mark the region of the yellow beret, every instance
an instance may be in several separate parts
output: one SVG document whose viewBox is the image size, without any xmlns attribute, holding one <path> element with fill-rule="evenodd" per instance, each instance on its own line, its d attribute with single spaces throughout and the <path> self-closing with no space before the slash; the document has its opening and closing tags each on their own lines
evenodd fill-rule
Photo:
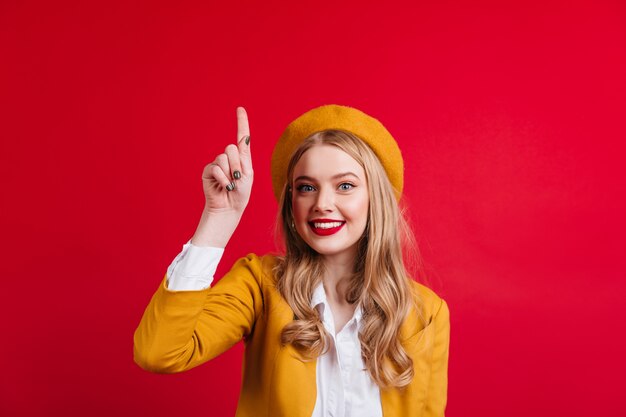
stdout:
<svg viewBox="0 0 626 417">
<path fill-rule="evenodd" d="M 399 148 L 395 140 L 383 124 L 376 119 L 355 108 L 338 105 L 324 105 L 308 111 L 300 116 L 289 124 L 279 139 L 272 154 L 271 169 L 274 194 L 278 201 L 286 180 L 287 170 L 290 159 L 295 150 L 304 139 L 317 132 L 332 129 L 350 132 L 364 141 L 375 153 L 384 168 L 391 183 L 395 189 L 397 201 L 399 200 L 403 189 L 403 159 Z"/>
</svg>

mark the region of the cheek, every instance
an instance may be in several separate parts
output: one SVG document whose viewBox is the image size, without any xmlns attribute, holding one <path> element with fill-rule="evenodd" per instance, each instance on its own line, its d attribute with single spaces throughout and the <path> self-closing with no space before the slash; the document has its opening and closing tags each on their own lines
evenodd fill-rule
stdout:
<svg viewBox="0 0 626 417">
<path fill-rule="evenodd" d="M 302 220 L 302 218 L 306 218 L 306 206 L 302 200 L 303 199 L 295 198 L 295 196 L 292 200 L 292 212 L 295 220 L 298 221 Z"/>
<path fill-rule="evenodd" d="M 360 221 L 366 223 L 367 219 L 369 204 L 369 199 L 367 194 L 363 195 L 358 198 L 353 199 L 345 205 L 346 216 L 347 215 L 351 216 L 353 221 Z"/>
</svg>

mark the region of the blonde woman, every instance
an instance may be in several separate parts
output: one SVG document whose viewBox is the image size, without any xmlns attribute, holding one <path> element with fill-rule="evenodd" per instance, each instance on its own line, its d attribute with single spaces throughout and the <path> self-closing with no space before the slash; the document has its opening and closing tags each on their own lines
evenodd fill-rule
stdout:
<svg viewBox="0 0 626 417">
<path fill-rule="evenodd" d="M 443 416 L 446 407 L 449 336 L 449 311 L 446 302 L 431 290 L 408 276 L 403 259 L 402 235 L 411 236 L 398 205 L 403 189 L 403 159 L 394 138 L 378 120 L 352 107 L 328 105 L 310 110 L 291 122 L 277 143 L 272 156 L 272 178 L 275 195 L 279 202 L 279 223 L 285 246 L 281 256 L 249 254 L 236 262 L 229 272 L 211 288 L 215 268 L 249 201 L 253 178 L 249 125 L 245 109 L 237 108 L 238 130 L 237 144 L 230 145 L 203 170 L 203 182 L 206 204 L 196 232 L 172 263 L 145 311 L 134 337 L 134 359 L 141 368 L 158 373 L 176 373 L 192 368 L 215 357 L 243 339 L 245 344 L 243 381 L 236 415 L 240 417 L 403 416 Z"/>
</svg>

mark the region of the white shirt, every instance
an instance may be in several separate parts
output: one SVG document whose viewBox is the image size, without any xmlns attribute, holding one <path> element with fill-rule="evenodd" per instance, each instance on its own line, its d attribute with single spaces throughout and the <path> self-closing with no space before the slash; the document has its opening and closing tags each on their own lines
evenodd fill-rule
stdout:
<svg viewBox="0 0 626 417">
<path fill-rule="evenodd" d="M 333 315 L 322 283 L 315 288 L 310 305 L 319 311 L 324 327 L 332 337 L 330 349 L 317 359 L 317 398 L 312 417 L 382 417 L 382 407 L 379 388 L 372 380 L 363 363 L 358 332 L 361 327 L 362 310 L 360 304 L 355 310 L 353 316 L 340 331 L 336 333 Z M 208 288 L 211 284 L 218 264 L 224 252 L 223 248 L 193 246 L 189 240 L 167 269 L 168 280 L 167 285 L 168 289 L 177 291 L 184 290 L 200 290 Z"/>
</svg>

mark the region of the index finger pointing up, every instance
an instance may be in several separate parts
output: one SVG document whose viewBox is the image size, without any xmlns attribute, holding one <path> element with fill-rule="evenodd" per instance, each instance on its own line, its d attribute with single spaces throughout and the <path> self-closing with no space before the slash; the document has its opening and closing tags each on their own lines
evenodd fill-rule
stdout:
<svg viewBox="0 0 626 417">
<path fill-rule="evenodd" d="M 245 109 L 242 107 L 237 107 L 237 144 L 241 141 L 244 136 L 250 135 L 250 133 L 247 114 Z"/>
<path fill-rule="evenodd" d="M 238 131 L 237 136 L 240 161 L 243 174 L 250 175 L 252 172 L 252 161 L 249 142 L 249 137 L 250 133 L 249 129 L 247 113 L 243 107 L 237 107 L 237 119 Z"/>
</svg>

